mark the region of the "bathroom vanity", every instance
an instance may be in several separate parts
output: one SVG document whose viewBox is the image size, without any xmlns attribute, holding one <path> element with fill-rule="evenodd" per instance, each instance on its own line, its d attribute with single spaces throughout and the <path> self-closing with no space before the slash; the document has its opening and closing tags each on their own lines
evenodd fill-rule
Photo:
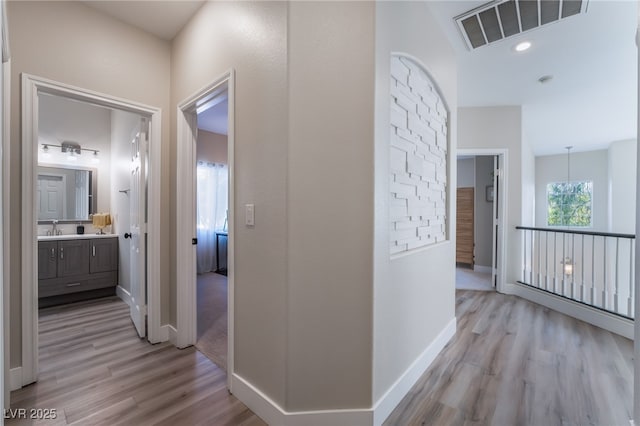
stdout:
<svg viewBox="0 0 640 426">
<path fill-rule="evenodd" d="M 38 295 L 39 307 L 45 307 L 106 296 L 114 295 L 118 280 L 118 242 L 117 235 L 107 234 L 102 235 L 90 234 L 77 235 L 38 236 Z"/>
</svg>

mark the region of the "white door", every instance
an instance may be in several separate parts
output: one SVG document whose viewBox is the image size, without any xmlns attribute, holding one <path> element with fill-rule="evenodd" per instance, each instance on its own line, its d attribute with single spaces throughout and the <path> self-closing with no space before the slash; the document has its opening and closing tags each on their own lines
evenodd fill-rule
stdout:
<svg viewBox="0 0 640 426">
<path fill-rule="evenodd" d="M 66 184 L 64 176 L 60 175 L 48 175 L 39 173 L 37 180 L 37 199 L 38 219 L 42 220 L 61 219 L 66 219 Z"/>
<path fill-rule="evenodd" d="M 130 315 L 140 337 L 146 337 L 146 201 L 146 163 L 148 140 L 148 120 L 142 117 L 141 121 L 140 130 L 133 139 L 131 146 L 130 226 L 131 242 L 130 246 L 131 296 Z"/>
<path fill-rule="evenodd" d="M 502 189 L 498 187 L 499 179 L 498 181 L 499 169 L 499 156 L 494 156 L 493 179 L 494 196 L 492 205 L 493 209 L 492 218 L 492 258 L 491 285 L 495 288 L 497 288 L 497 272 L 498 264 L 497 266 L 498 256 L 497 257 L 498 250 L 498 213 L 499 215 L 498 204 L 500 199 L 499 192 Z"/>
</svg>

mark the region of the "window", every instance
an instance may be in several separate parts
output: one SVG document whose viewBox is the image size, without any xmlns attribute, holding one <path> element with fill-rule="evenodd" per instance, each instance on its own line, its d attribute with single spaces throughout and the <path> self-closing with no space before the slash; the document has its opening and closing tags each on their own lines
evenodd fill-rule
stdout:
<svg viewBox="0 0 640 426">
<path fill-rule="evenodd" d="M 549 183 L 547 186 L 547 199 L 548 203 L 547 226 L 564 226 L 587 227 L 592 226 L 592 197 L 593 181 L 579 181 L 568 183 Z"/>
</svg>

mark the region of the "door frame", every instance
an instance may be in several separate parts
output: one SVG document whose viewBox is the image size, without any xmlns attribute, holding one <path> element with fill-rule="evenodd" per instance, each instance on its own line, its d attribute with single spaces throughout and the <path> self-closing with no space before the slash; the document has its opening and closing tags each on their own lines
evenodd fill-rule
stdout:
<svg viewBox="0 0 640 426">
<path fill-rule="evenodd" d="M 21 228 L 22 246 L 21 252 L 22 296 L 22 386 L 35 382 L 38 376 L 38 296 L 37 273 L 37 219 L 34 188 L 37 170 L 37 151 L 39 108 L 39 93 L 45 93 L 85 102 L 109 108 L 123 110 L 151 118 L 151 136 L 149 146 L 148 201 L 147 235 L 148 240 L 147 263 L 147 304 L 148 340 L 152 343 L 163 341 L 160 323 L 160 189 L 161 153 L 161 109 L 151 106 L 24 73 L 22 73 L 22 173 L 21 178 L 23 219 Z"/>
<path fill-rule="evenodd" d="M 176 244 L 177 279 L 177 318 L 175 343 L 177 347 L 182 348 L 196 344 L 197 337 L 197 301 L 196 246 L 191 243 L 196 236 L 196 155 L 197 131 L 197 110 L 221 94 L 224 90 L 228 91 L 228 190 L 228 200 L 227 311 L 228 318 L 227 387 L 231 391 L 231 381 L 234 371 L 234 274 L 235 208 L 234 203 L 235 199 L 234 188 L 235 183 L 234 150 L 234 115 L 235 93 L 235 73 L 232 68 L 178 104 L 177 109 L 177 188 L 181 189 L 177 193 L 177 211 L 176 230 L 178 237 Z"/>
<path fill-rule="evenodd" d="M 497 263 L 496 271 L 497 277 L 496 290 L 504 294 L 506 286 L 506 266 L 505 262 L 506 254 L 506 236 L 505 227 L 507 222 L 508 184 L 507 174 L 508 168 L 508 149 L 465 149 L 459 148 L 456 152 L 456 156 L 460 155 L 479 156 L 499 156 L 499 164 L 497 180 L 500 189 L 497 195 L 494 199 L 494 203 L 498 203 L 498 224 L 497 237 L 495 234 L 495 228 L 493 227 L 493 241 L 499 241 L 500 246 L 498 248 L 496 263 Z"/>
</svg>

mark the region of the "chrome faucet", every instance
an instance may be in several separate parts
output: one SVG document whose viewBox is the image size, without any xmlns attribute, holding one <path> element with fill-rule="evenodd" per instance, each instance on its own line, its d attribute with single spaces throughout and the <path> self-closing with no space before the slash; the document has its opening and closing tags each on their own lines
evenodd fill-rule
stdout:
<svg viewBox="0 0 640 426">
<path fill-rule="evenodd" d="M 47 231 L 47 235 L 61 235 L 61 230 L 58 230 L 57 228 L 58 220 L 52 220 L 52 227 L 51 231 Z"/>
</svg>

